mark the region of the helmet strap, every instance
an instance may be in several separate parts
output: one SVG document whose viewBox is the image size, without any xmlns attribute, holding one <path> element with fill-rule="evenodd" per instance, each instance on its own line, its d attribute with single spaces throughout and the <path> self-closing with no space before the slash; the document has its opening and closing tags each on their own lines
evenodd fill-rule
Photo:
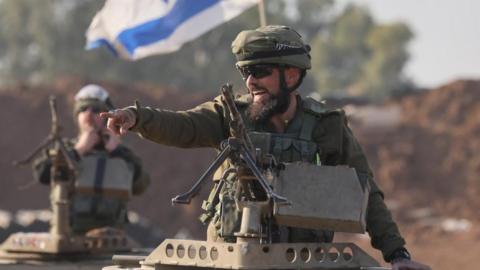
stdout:
<svg viewBox="0 0 480 270">
<path fill-rule="evenodd" d="M 278 66 L 279 72 L 279 83 L 280 91 L 281 93 L 285 93 L 288 95 L 298 88 L 302 82 L 304 77 L 306 74 L 306 70 L 302 70 L 299 78 L 296 84 L 289 88 L 287 84 L 285 76 L 285 72 L 286 66 L 284 65 L 280 65 Z M 284 108 L 284 112 L 287 110 L 290 105 L 291 99 L 290 101 L 290 97 L 288 98 L 288 102 Z"/>
<path fill-rule="evenodd" d="M 280 91 L 284 91 L 289 94 L 298 88 L 301 84 L 306 74 L 306 70 L 302 69 L 301 72 L 300 76 L 296 84 L 289 88 L 286 82 L 285 74 L 285 70 L 286 66 L 284 65 L 280 65 L 278 66 L 280 75 L 279 77 L 279 81 Z"/>
<path fill-rule="evenodd" d="M 288 88 L 288 86 L 286 82 L 285 73 L 285 65 L 280 65 L 278 66 L 279 72 L 279 84 L 280 92 L 282 95 L 285 94 L 289 96 L 287 99 L 287 103 L 284 108 L 283 108 L 281 113 L 283 113 L 287 110 L 290 105 L 291 100 L 290 99 L 290 93 L 294 91 L 296 87 Z M 295 85 L 296 86 L 299 84 Z"/>
<path fill-rule="evenodd" d="M 288 93 L 288 94 L 292 91 L 289 91 L 288 86 L 286 82 L 285 73 L 285 65 L 280 65 L 278 66 L 279 72 L 279 81 L 280 91 L 284 91 Z"/>
</svg>

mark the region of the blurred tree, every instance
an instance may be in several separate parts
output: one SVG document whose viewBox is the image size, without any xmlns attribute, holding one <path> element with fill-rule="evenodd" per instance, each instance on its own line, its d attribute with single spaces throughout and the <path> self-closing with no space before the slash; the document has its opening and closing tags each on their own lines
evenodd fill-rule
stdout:
<svg viewBox="0 0 480 270">
<path fill-rule="evenodd" d="M 366 10 L 352 5 L 346 8 L 344 12 L 334 19 L 329 28 L 324 32 L 320 32 L 316 37 L 312 43 L 312 47 L 316 52 L 316 56 L 312 59 L 313 71 L 316 77 L 317 85 L 320 89 L 320 92 L 329 94 L 334 92 L 337 93 L 344 91 L 354 82 L 358 80 L 361 74 L 362 66 L 368 58 L 369 51 L 365 39 L 373 24 L 372 19 Z"/>
<path fill-rule="evenodd" d="M 403 68 L 408 58 L 406 47 L 407 43 L 413 36 L 408 27 L 401 23 L 397 23 L 389 25 L 380 25 L 374 22 L 367 9 L 353 5 L 348 5 L 340 15 L 332 20 L 330 25 L 324 31 L 320 31 L 311 44 L 316 55 L 312 60 L 312 72 L 315 76 L 319 93 L 323 95 L 345 96 L 349 95 L 364 96 L 374 99 L 380 99 L 385 97 L 404 86 L 410 83 L 402 74 Z"/>
<path fill-rule="evenodd" d="M 311 1 L 313 0 L 305 1 L 286 0 L 284 1 L 266 1 L 267 5 L 267 24 L 273 24 L 288 25 L 300 33 L 306 42 L 310 43 L 311 39 L 320 31 L 324 29 L 331 17 L 334 5 L 334 0 L 323 0 Z"/>
<path fill-rule="evenodd" d="M 370 32 L 367 37 L 367 44 L 372 53 L 362 69 L 362 81 L 358 83 L 362 86 L 352 90 L 353 95 L 364 94 L 373 99 L 381 99 L 394 93 L 403 90 L 409 90 L 411 82 L 403 76 L 402 71 L 408 59 L 408 53 L 406 49 L 406 45 L 413 35 L 407 26 L 402 23 L 392 23 L 394 24 L 381 25 L 375 26 Z M 365 89 L 358 94 L 353 91 Z"/>
<path fill-rule="evenodd" d="M 102 79 L 135 82 L 150 82 L 171 85 L 186 89 L 217 92 L 220 84 L 229 81 L 237 85 L 244 85 L 234 66 L 235 59 L 230 50 L 231 42 L 239 31 L 258 27 L 258 9 L 252 8 L 238 17 L 218 27 L 184 46 L 180 51 L 171 54 L 154 56 L 134 62 L 127 61 L 115 58 L 105 50 L 84 51 L 85 38 L 84 34 L 93 16 L 102 6 L 105 1 L 87 0 L 74 1 L 62 0 L 31 1 L 27 0 L 2 0 L 0 4 L 1 25 L 0 30 L 0 77 L 3 82 L 51 80 L 54 76 L 69 75 L 84 77 L 94 80 Z M 307 1 L 290 1 L 267 1 L 267 17 L 270 23 L 294 25 L 304 35 L 311 36 L 320 29 L 322 15 L 332 7 L 333 0 Z"/>
<path fill-rule="evenodd" d="M 19 81 L 47 81 L 62 75 L 77 76 L 93 80 L 112 80 L 130 82 L 148 82 L 174 86 L 183 89 L 216 93 L 220 84 L 228 81 L 238 86 L 243 86 L 241 79 L 234 67 L 235 60 L 230 50 L 231 42 L 239 31 L 257 27 L 259 23 L 257 8 L 253 8 L 234 19 L 218 27 L 186 45 L 179 52 L 151 57 L 134 62 L 117 59 L 105 50 L 84 51 L 85 33 L 95 13 L 103 7 L 104 1 L 90 0 L 46 0 L 40 1 L 18 0 L 2 0 L 0 4 L 0 82 L 5 83 Z M 332 93 L 353 94 L 381 93 L 384 87 L 398 87 L 402 81 L 399 74 L 407 57 L 404 47 L 411 35 L 406 27 L 394 26 L 381 27 L 375 24 L 366 10 L 353 6 L 348 6 L 339 16 L 335 13 L 334 0 L 284 1 L 266 1 L 267 20 L 269 24 L 288 24 L 301 33 L 309 44 L 313 39 L 312 54 L 314 67 L 311 73 L 315 76 L 315 81 L 308 75 L 305 87 L 315 90 L 314 81 L 324 94 Z M 393 47 L 387 44 L 395 43 Z"/>
<path fill-rule="evenodd" d="M 18 0 L 2 0 L 0 4 L 0 43 L 2 47 L 0 54 L 0 77 L 4 83 L 23 81 L 37 82 L 51 79 L 55 76 L 62 74 L 71 74 L 76 75 L 75 70 L 81 69 L 90 57 L 83 51 L 84 39 L 84 32 L 91 19 L 85 17 L 85 7 L 89 8 L 89 14 L 93 14 L 100 6 L 97 1 L 89 0 L 71 1 L 49 0 L 40 1 Z"/>
<path fill-rule="evenodd" d="M 4 79 L 23 80 L 35 77 L 36 71 L 49 69 L 52 65 L 53 58 L 47 53 L 51 51 L 52 42 L 48 37 L 53 35 L 52 28 L 54 22 L 47 19 L 52 17 L 51 11 L 52 1 L 46 1 L 42 2 L 38 1 L 2 1 L 0 8 L 0 25 L 2 25 L 0 32 L 0 43 L 2 47 L 0 52 L 1 62 L 1 69 Z"/>
</svg>

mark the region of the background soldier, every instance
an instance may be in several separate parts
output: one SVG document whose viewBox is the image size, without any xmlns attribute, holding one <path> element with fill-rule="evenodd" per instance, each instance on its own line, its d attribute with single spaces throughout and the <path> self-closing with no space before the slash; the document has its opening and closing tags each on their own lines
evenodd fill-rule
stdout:
<svg viewBox="0 0 480 270">
<path fill-rule="evenodd" d="M 149 183 L 149 176 L 142 168 L 140 159 L 133 154 L 131 150 L 121 144 L 120 136 L 114 134 L 106 128 L 106 121 L 97 114 L 114 108 L 106 90 L 97 85 L 88 85 L 79 90 L 75 97 L 74 118 L 78 128 L 78 137 L 67 142 L 69 155 L 79 162 L 79 173 L 74 182 L 75 187 L 72 191 L 71 214 L 70 220 L 73 233 L 83 233 L 91 229 L 108 226 L 113 227 L 121 227 L 128 222 L 127 215 L 127 202 L 131 194 L 137 195 L 144 192 Z M 52 161 L 47 150 L 43 155 L 35 160 L 33 166 L 35 178 L 43 184 L 49 184 L 51 179 L 51 171 Z M 67 175 L 73 172 L 62 172 Z"/>
<path fill-rule="evenodd" d="M 383 194 L 375 182 L 365 156 L 348 126 L 344 112 L 340 110 L 327 110 L 323 105 L 310 98 L 303 99 L 296 90 L 310 67 L 310 47 L 305 44 L 297 32 L 285 26 L 267 26 L 252 30 L 240 32 L 232 44 L 232 50 L 237 59 L 236 66 L 246 83 L 248 94 L 237 98 L 235 102 L 245 121 L 246 128 L 255 146 L 269 145 L 268 149 L 261 149 L 271 154 L 280 162 L 288 162 L 301 161 L 329 165 L 347 165 L 356 169 L 359 178 L 363 181 L 368 181 L 371 187 L 367 213 L 367 230 L 371 237 L 372 246 L 382 251 L 385 260 L 392 263 L 394 269 L 429 269 L 428 267 L 410 260 L 410 255 L 404 247 L 405 243 L 383 200 Z M 218 97 L 212 101 L 204 103 L 190 110 L 175 112 L 138 106 L 125 108 L 102 114 L 103 117 L 109 117 L 108 127 L 117 134 L 125 134 L 129 130 L 139 133 L 142 137 L 162 144 L 183 147 L 212 147 L 220 150 L 220 143 L 230 136 L 230 114 L 223 100 Z M 207 236 L 210 240 L 223 241 L 234 241 L 232 235 L 238 229 L 239 218 L 234 204 L 224 203 L 223 207 L 229 222 L 220 229 L 218 207 L 212 204 L 211 198 L 204 203 L 206 213 L 200 218 L 209 224 Z M 277 226 L 277 234 L 276 241 L 303 242 L 333 241 L 333 234 L 329 232 Z M 226 184 L 222 190 L 222 198 L 228 197 L 234 187 Z M 219 173 L 214 179 L 218 179 Z"/>
</svg>

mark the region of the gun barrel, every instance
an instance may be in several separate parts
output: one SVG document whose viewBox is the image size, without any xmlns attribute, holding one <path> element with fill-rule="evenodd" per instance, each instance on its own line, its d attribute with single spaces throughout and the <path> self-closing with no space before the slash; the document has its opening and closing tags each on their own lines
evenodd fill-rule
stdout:
<svg viewBox="0 0 480 270">
<path fill-rule="evenodd" d="M 49 101 L 51 114 L 52 123 L 51 121 L 51 136 L 54 137 L 58 136 L 60 131 L 60 128 L 58 118 L 56 98 L 53 94 L 49 97 Z"/>
<path fill-rule="evenodd" d="M 243 119 L 236 106 L 234 102 L 234 97 L 231 84 L 226 84 L 221 87 L 222 94 L 229 110 L 232 120 L 232 135 L 242 140 L 249 151 L 253 154 L 255 149 L 249 137 L 246 133 L 245 123 L 244 125 Z"/>
<path fill-rule="evenodd" d="M 65 143 L 62 138 L 61 133 L 61 128 L 58 116 L 56 98 L 53 94 L 49 97 L 49 101 L 51 116 L 51 128 L 50 133 L 46 139 L 38 146 L 26 157 L 19 161 L 13 161 L 13 165 L 18 166 L 26 165 L 31 162 L 34 158 L 36 156 L 44 150 L 52 147 L 58 150 L 65 158 L 69 169 L 70 169 L 76 174 L 78 171 L 78 165 L 76 161 L 69 155 L 67 149 L 66 151 Z"/>
</svg>

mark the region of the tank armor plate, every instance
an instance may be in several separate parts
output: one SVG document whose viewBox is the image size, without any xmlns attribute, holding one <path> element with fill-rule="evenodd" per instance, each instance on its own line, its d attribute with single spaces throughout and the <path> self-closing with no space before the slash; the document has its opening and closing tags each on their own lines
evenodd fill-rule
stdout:
<svg viewBox="0 0 480 270">
<path fill-rule="evenodd" d="M 224 243 L 171 239 L 166 239 L 148 256 L 138 263 L 140 268 L 132 267 L 132 262 L 124 258 L 125 264 L 118 260 L 119 266 L 112 266 L 104 268 L 105 270 L 122 269 L 165 269 L 173 266 L 190 267 L 200 267 L 224 269 L 360 269 L 364 267 L 376 267 L 380 266 L 375 260 L 353 243 L 277 243 L 273 244 L 241 243 Z"/>
</svg>

